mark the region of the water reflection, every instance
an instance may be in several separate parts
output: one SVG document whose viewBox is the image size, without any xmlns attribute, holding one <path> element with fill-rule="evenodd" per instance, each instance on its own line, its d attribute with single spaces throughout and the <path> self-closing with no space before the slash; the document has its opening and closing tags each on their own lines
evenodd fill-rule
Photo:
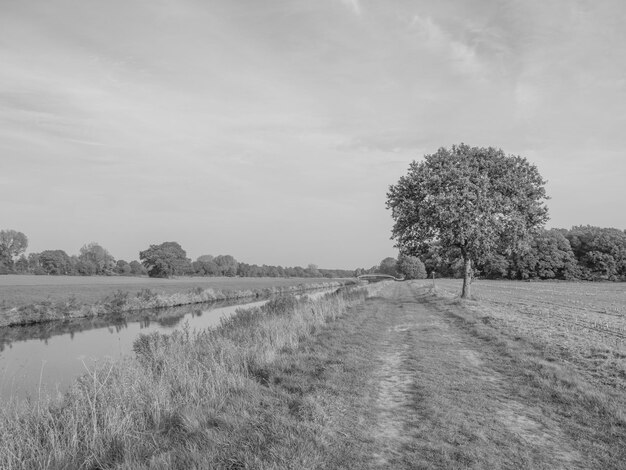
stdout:
<svg viewBox="0 0 626 470">
<path fill-rule="evenodd" d="M 0 402 L 13 399 L 36 398 L 43 393 L 56 394 L 64 391 L 75 378 L 85 373 L 85 367 L 91 368 L 94 362 L 108 358 L 116 359 L 132 353 L 132 344 L 139 334 L 157 331 L 167 333 L 184 324 L 188 324 L 191 330 L 199 330 L 219 325 L 221 318 L 232 315 L 239 308 L 261 306 L 269 299 L 252 301 L 248 299 L 162 309 L 146 310 L 123 317 L 116 315 L 102 317 L 50 322 L 26 326 L 0 328 Z M 306 293 L 310 299 L 316 299 L 333 289 Z"/>
<path fill-rule="evenodd" d="M 234 301 L 142 311 L 125 317 L 114 316 L 51 322 L 33 325 L 0 328 L 0 401 L 38 397 L 42 390 L 48 393 L 62 392 L 78 376 L 85 372 L 85 367 L 91 367 L 93 362 L 107 358 L 117 358 L 131 353 L 134 340 L 140 333 L 169 332 L 187 322 L 190 328 L 199 330 L 218 325 L 221 318 L 233 314 L 237 308 L 260 306 L 268 301 L 248 301 Z"/>
</svg>

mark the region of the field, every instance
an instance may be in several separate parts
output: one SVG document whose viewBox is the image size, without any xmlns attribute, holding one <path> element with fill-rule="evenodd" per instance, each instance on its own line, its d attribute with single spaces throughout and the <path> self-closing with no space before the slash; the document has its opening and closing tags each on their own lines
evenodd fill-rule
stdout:
<svg viewBox="0 0 626 470">
<path fill-rule="evenodd" d="M 482 320 L 512 338 L 523 338 L 531 342 L 545 354 L 549 361 L 563 361 L 574 367 L 589 380 L 618 388 L 619 393 L 626 394 L 626 283 L 558 282 L 526 282 L 477 280 L 472 285 L 472 291 L 475 301 L 467 302 L 466 306 L 480 316 Z M 439 279 L 436 283 L 436 289 L 441 295 L 451 296 L 460 293 L 461 280 Z"/>
<path fill-rule="evenodd" d="M 99 276 L 84 277 L 80 276 L 45 276 L 23 275 L 0 275 L 0 309 L 3 309 L 44 302 L 61 302 L 73 297 L 78 304 L 93 304 L 120 290 L 128 292 L 133 295 L 146 288 L 160 294 L 172 294 L 187 291 L 194 288 L 225 290 L 250 290 L 325 282 L 330 279 L 318 278 L 232 278 L 228 277 L 214 278 L 193 277 L 189 278 L 159 279 L 145 277 Z"/>
</svg>

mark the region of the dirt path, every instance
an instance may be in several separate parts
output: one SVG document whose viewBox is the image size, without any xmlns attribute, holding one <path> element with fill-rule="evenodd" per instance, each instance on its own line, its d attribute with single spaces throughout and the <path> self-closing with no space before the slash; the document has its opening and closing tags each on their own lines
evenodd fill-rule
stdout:
<svg viewBox="0 0 626 470">
<path fill-rule="evenodd" d="M 375 442 L 372 452 L 374 466 L 380 468 L 540 468 L 561 469 L 590 468 L 552 414 L 545 411 L 519 393 L 519 385 L 511 381 L 492 360 L 494 353 L 484 341 L 475 337 L 427 301 L 426 293 L 406 283 L 396 283 L 385 290 L 380 298 L 370 301 L 366 308 L 372 314 L 384 313 L 385 322 L 378 339 L 372 346 L 376 367 L 370 378 L 375 390 L 371 398 L 377 422 L 372 432 Z M 523 374 L 522 370 L 507 372 Z"/>
</svg>

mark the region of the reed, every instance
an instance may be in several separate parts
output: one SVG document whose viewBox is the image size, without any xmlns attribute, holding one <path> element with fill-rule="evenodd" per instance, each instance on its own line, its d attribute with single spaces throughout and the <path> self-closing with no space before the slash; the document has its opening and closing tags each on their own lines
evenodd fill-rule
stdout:
<svg viewBox="0 0 626 470">
<path fill-rule="evenodd" d="M 33 403 L 13 404 L 0 409 L 0 469 L 114 468 L 238 468 L 230 459 L 229 444 L 252 432 L 261 433 L 248 436 L 249 458 L 253 461 L 257 452 L 263 452 L 263 440 L 284 433 L 284 429 L 265 416 L 268 400 L 273 400 L 264 386 L 264 371 L 279 352 L 293 348 L 323 325 L 341 315 L 351 306 L 366 299 L 366 289 L 351 288 L 313 301 L 289 296 L 273 300 L 262 307 L 239 311 L 215 329 L 194 331 L 184 328 L 170 335 L 156 334 L 140 336 L 134 344 L 135 356 L 122 361 L 101 363 L 97 368 L 87 370 L 59 402 L 45 398 Z M 275 429 L 253 429 L 268 420 Z M 306 424 L 292 432 L 305 432 Z"/>
</svg>

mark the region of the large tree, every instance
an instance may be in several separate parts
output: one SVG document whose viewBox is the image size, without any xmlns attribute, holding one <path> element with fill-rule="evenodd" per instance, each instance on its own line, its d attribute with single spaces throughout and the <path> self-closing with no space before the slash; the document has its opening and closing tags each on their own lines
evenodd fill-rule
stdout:
<svg viewBox="0 0 626 470">
<path fill-rule="evenodd" d="M 28 238 L 21 232 L 9 229 L 9 230 L 0 230 L 0 265 L 5 264 L 7 268 L 12 269 L 14 262 L 20 255 L 24 253 L 28 245 Z"/>
<path fill-rule="evenodd" d="M 464 143 L 450 149 L 440 148 L 435 154 L 425 155 L 423 161 L 411 163 L 407 175 L 400 178 L 397 184 L 391 185 L 387 197 L 387 208 L 391 210 L 395 222 L 392 231 L 392 238 L 404 253 L 411 254 L 426 250 L 429 243 L 438 242 L 445 248 L 455 247 L 459 249 L 464 262 L 462 297 L 469 297 L 471 293 L 472 262 L 479 263 L 494 251 L 516 252 L 525 246 L 530 235 L 548 220 L 544 182 L 536 167 L 520 156 L 506 155 L 501 149 L 470 147 Z"/>
<path fill-rule="evenodd" d="M 177 242 L 165 242 L 159 245 L 152 245 L 146 250 L 142 251 L 139 255 L 142 263 L 146 268 L 150 277 L 170 277 L 176 274 L 184 274 L 190 267 L 190 260 L 186 257 L 186 253 Z"/>
</svg>

